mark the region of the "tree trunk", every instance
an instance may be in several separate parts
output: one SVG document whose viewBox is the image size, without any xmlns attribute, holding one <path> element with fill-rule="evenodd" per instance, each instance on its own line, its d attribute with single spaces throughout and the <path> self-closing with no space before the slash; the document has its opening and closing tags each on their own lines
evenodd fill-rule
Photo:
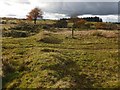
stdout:
<svg viewBox="0 0 120 90">
<path fill-rule="evenodd" d="M 72 27 L 72 38 L 74 38 L 74 27 Z"/>
<path fill-rule="evenodd" d="M 34 19 L 34 24 L 36 24 L 36 20 L 38 19 Z"/>
</svg>

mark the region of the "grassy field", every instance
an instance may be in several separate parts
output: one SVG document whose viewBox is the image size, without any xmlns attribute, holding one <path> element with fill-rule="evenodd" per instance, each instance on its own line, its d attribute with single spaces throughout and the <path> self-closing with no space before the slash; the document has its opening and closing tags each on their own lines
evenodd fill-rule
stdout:
<svg viewBox="0 0 120 90">
<path fill-rule="evenodd" d="M 20 38 L 4 37 L 2 39 L 2 58 L 4 66 L 3 67 L 3 87 L 6 88 L 100 88 L 113 88 L 120 87 L 120 83 L 118 79 L 118 73 L 120 62 L 119 64 L 118 53 L 118 38 L 117 34 L 118 32 L 117 30 L 113 31 L 105 30 L 76 31 L 75 34 L 75 39 L 71 38 L 71 31 L 67 30 L 66 30 L 59 32 L 41 31 L 37 34 L 36 35 L 24 38 Z M 45 37 L 52 39 L 49 43 L 43 41 Z M 55 43 L 58 42 L 60 43 Z"/>
</svg>

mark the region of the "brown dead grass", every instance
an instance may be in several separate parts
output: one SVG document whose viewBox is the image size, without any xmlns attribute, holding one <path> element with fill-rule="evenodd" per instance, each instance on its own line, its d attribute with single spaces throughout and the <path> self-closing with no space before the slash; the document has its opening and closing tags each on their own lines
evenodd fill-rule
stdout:
<svg viewBox="0 0 120 90">
<path fill-rule="evenodd" d="M 90 35 L 95 36 L 99 36 L 107 38 L 114 38 L 118 37 L 118 31 L 102 30 L 91 30 L 87 31 L 83 30 L 85 31 L 75 31 L 74 33 L 75 37 L 76 35 L 79 36 L 92 36 Z M 71 35 L 71 31 L 63 31 L 54 33 L 55 34 L 63 34 L 67 36 Z"/>
</svg>

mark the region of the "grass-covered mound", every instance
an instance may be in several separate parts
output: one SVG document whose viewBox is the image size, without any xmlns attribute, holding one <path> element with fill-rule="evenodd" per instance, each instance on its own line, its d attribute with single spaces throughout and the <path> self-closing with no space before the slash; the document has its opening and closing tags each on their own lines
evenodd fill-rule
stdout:
<svg viewBox="0 0 120 90">
<path fill-rule="evenodd" d="M 39 41 L 46 43 L 55 44 L 59 44 L 63 42 L 62 37 L 61 39 L 58 35 L 54 35 L 48 34 L 50 35 L 44 37 Z"/>
<path fill-rule="evenodd" d="M 118 58 L 118 37 L 108 38 L 95 35 L 85 35 L 81 36 L 79 33 L 76 37 L 77 39 L 68 38 L 64 38 L 70 33 L 66 32 L 58 33 L 53 33 L 49 34 L 43 32 L 43 36 L 42 33 L 40 33 L 34 36 L 25 38 L 3 38 L 3 44 L 2 48 L 3 50 L 2 54 L 3 68 L 3 88 L 56 88 L 99 88 L 97 87 L 104 88 L 114 88 L 120 87 L 119 83 L 118 74 L 119 66 L 120 64 Z M 38 41 L 45 37 L 51 36 L 55 36 L 55 35 L 59 38 L 63 37 L 62 38 L 62 43 L 56 44 L 45 43 L 41 41 Z"/>
<path fill-rule="evenodd" d="M 25 37 L 31 36 L 36 34 L 39 33 L 41 26 L 37 24 L 37 25 L 32 24 L 23 22 L 18 24 L 17 24 L 8 28 L 4 30 L 3 31 L 2 36 L 5 37 L 12 37 L 16 38 Z"/>
</svg>

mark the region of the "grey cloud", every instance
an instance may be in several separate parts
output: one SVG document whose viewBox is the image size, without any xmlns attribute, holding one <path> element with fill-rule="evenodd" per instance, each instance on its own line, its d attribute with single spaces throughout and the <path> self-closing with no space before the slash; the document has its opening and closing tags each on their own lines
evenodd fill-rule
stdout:
<svg viewBox="0 0 120 90">
<path fill-rule="evenodd" d="M 17 15 L 11 14 L 6 15 L 9 16 L 15 16 Z"/>
<path fill-rule="evenodd" d="M 27 1 L 20 1 L 17 3 L 26 4 L 30 4 L 30 2 L 26 0 Z"/>
<path fill-rule="evenodd" d="M 48 7 L 42 9 L 46 12 L 59 13 L 68 15 L 69 16 L 75 16 L 87 14 L 98 15 L 111 15 L 118 14 L 118 3 L 116 2 L 50 2 L 49 4 L 48 2 Z"/>
<path fill-rule="evenodd" d="M 29 0 L 15 0 L 17 1 L 13 0 L 7 0 L 3 2 L 7 5 L 12 5 L 12 3 L 16 3 L 23 4 L 31 4 Z"/>
<path fill-rule="evenodd" d="M 11 4 L 7 2 L 4 2 L 5 5 L 11 6 Z"/>
</svg>

